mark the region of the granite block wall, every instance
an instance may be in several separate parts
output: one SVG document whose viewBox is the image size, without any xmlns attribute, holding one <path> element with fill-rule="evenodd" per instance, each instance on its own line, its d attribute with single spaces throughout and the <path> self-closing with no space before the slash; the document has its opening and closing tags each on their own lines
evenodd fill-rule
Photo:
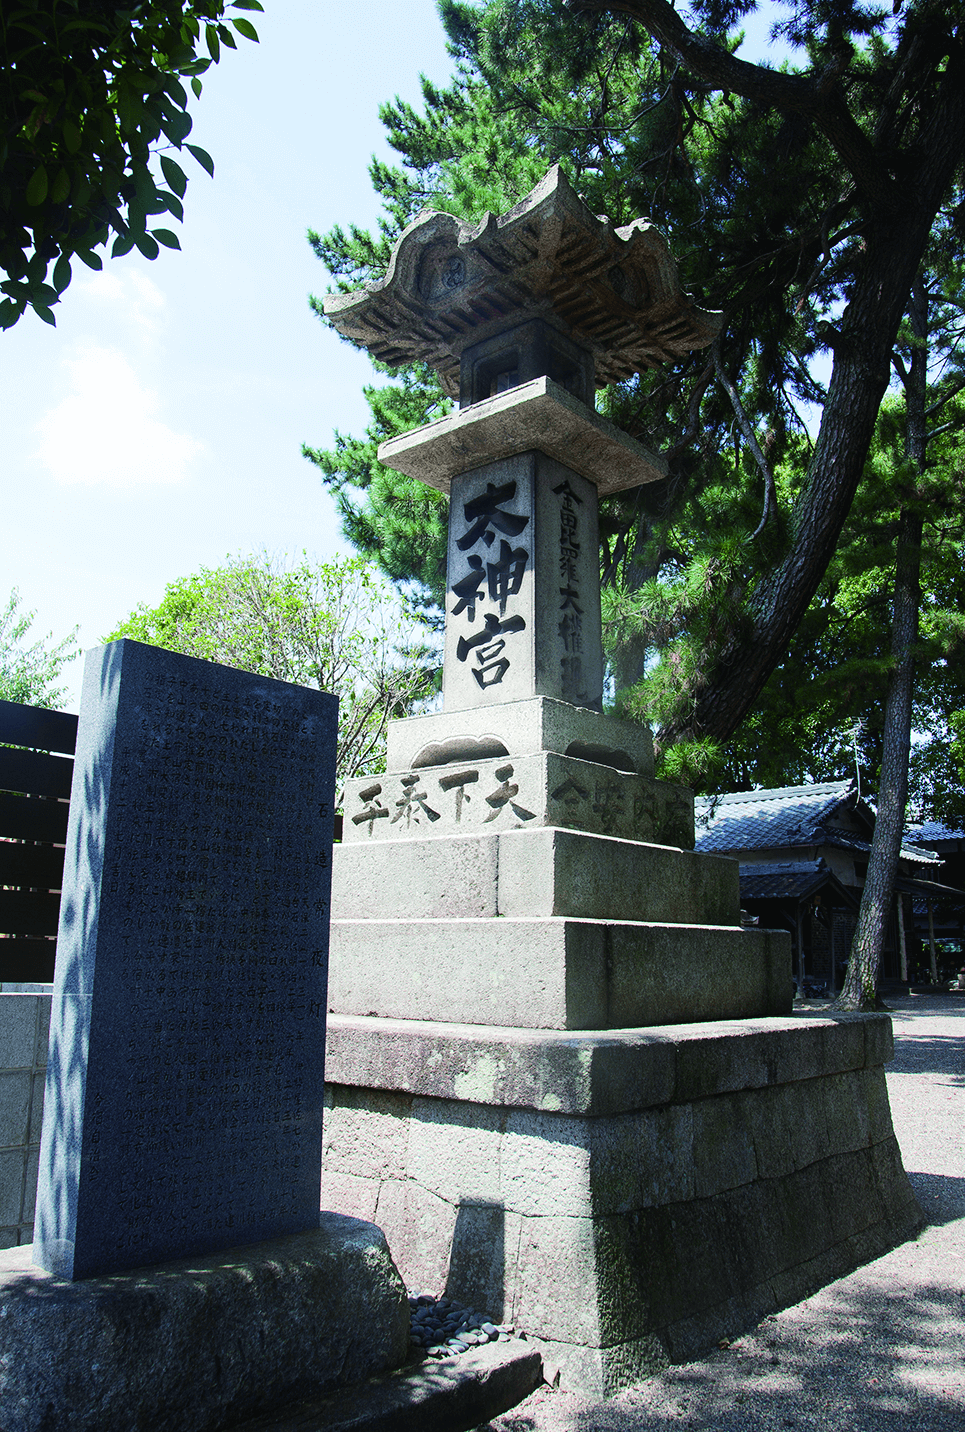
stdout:
<svg viewBox="0 0 965 1432">
<path fill-rule="evenodd" d="M 51 1000 L 51 995 L 2 991 L 0 995 L 0 1249 L 32 1243 Z"/>
</svg>

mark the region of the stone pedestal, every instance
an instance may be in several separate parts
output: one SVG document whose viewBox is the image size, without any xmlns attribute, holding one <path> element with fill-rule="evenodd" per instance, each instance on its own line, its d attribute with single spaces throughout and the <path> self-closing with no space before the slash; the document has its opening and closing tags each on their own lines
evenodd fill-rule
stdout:
<svg viewBox="0 0 965 1432">
<path fill-rule="evenodd" d="M 136 1427 L 158 1432 L 211 1432 L 298 1399 L 323 1395 L 400 1365 L 407 1351 L 409 1316 L 404 1289 L 380 1230 L 352 1218 L 323 1213 L 318 1230 L 195 1258 L 73 1283 L 41 1270 L 31 1262 L 31 1245 L 0 1252 L 0 1402 L 4 1432 L 45 1432 L 56 1427 L 74 1432 L 127 1432 Z"/>
<path fill-rule="evenodd" d="M 347 786 L 345 840 L 335 854 L 323 1202 L 383 1226 L 407 1284 L 456 1296 L 525 1328 L 570 1390 L 608 1395 L 802 1297 L 911 1234 L 919 1216 L 893 1137 L 882 1065 L 892 1052 L 888 1017 L 793 1018 L 789 936 L 739 925 L 738 863 L 694 853 L 690 794 L 653 780 L 649 734 L 602 715 L 540 697 L 399 722 L 390 730 L 388 774 Z"/>
<path fill-rule="evenodd" d="M 883 1069 L 893 1047 L 887 1015 L 764 1019 L 578 1034 L 338 1016 L 329 1019 L 323 1198 L 327 1204 L 379 1221 L 408 1286 L 445 1292 L 522 1327 L 541 1349 L 549 1376 L 559 1366 L 562 1387 L 596 1396 L 612 1394 L 672 1361 L 682 1361 L 852 1270 L 913 1233 L 921 1220 L 893 1135 Z"/>
</svg>

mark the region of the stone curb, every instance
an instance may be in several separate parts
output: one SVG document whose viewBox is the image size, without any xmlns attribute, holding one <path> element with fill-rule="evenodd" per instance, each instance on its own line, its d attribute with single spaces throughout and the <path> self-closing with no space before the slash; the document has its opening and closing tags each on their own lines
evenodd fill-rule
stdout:
<svg viewBox="0 0 965 1432">
<path fill-rule="evenodd" d="M 508 1343 L 495 1343 L 449 1358 L 406 1367 L 330 1398 L 295 1404 L 274 1414 L 232 1425 L 229 1432 L 422 1432 L 429 1425 L 433 1432 L 467 1432 L 516 1406 L 540 1386 L 543 1380 L 541 1353 L 529 1342 L 514 1340 Z"/>
</svg>

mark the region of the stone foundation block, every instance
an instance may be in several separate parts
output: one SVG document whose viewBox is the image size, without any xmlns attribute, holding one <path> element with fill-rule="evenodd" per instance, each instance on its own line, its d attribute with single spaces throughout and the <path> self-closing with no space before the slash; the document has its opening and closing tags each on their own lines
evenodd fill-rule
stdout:
<svg viewBox="0 0 965 1432">
<path fill-rule="evenodd" d="M 389 722 L 387 734 L 387 769 L 395 771 L 422 769 L 429 766 L 463 764 L 498 756 L 524 756 L 547 752 L 576 756 L 623 771 L 652 776 L 654 767 L 652 737 L 648 727 L 540 695 L 534 698 L 460 711 L 431 713 Z"/>
<path fill-rule="evenodd" d="M 323 1198 L 333 1203 L 353 1163 L 351 1134 L 365 1105 L 383 1127 L 360 1135 L 359 1167 L 368 1168 L 378 1216 L 408 1284 L 462 1298 L 526 1329 L 566 1387 L 596 1396 L 610 1394 L 670 1361 L 685 1360 L 870 1259 L 915 1232 L 921 1218 L 893 1137 L 882 1066 L 872 1061 L 888 1043 L 879 1030 L 887 1016 L 791 1018 L 576 1034 L 335 1018 L 330 1023 Z M 395 1098 L 365 1084 L 392 1079 Z M 376 1145 L 397 1161 L 372 1157 Z"/>
<path fill-rule="evenodd" d="M 334 1013 L 400 1019 L 454 1021 L 521 1028 L 591 1030 L 776 1015 L 790 1012 L 792 1001 L 788 936 L 782 932 L 715 926 L 553 919 L 408 920 L 332 921 L 329 1005 Z"/>
<path fill-rule="evenodd" d="M 336 919 L 424 919 L 562 916 L 593 919 L 736 925 L 739 902 L 738 863 L 732 859 L 628 840 L 549 827 L 496 834 L 464 835 L 448 839 L 392 840 L 336 846 L 333 870 L 333 913 Z"/>
<path fill-rule="evenodd" d="M 31 1264 L 30 1245 L 0 1253 L 0 1398 L 3 1432 L 122 1432 L 149 1427 L 152 1432 L 210 1432 L 288 1401 L 324 1394 L 401 1364 L 407 1349 L 409 1314 L 404 1288 L 379 1228 L 341 1215 L 322 1214 L 319 1230 L 202 1257 L 79 1282 L 65 1282 Z"/>
</svg>

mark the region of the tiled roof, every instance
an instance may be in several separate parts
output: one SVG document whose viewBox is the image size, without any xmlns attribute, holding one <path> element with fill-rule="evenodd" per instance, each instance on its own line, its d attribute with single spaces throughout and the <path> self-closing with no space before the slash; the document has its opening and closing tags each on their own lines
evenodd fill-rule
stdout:
<svg viewBox="0 0 965 1432">
<path fill-rule="evenodd" d="M 958 828 L 949 828 L 936 821 L 928 821 L 908 828 L 906 834 L 917 844 L 926 844 L 939 841 L 965 839 L 965 830 Z"/>
<path fill-rule="evenodd" d="M 811 785 L 731 793 L 712 797 L 700 797 L 695 801 L 696 849 L 703 852 L 730 852 L 827 846 L 869 853 L 871 842 L 837 824 L 847 806 L 867 816 L 870 831 L 874 819 L 873 812 L 857 799 L 853 783 L 846 780 Z M 902 858 L 917 864 L 934 864 L 937 859 L 935 853 L 913 845 L 902 845 Z"/>
<path fill-rule="evenodd" d="M 740 864 L 740 900 L 789 899 L 800 900 L 832 881 L 838 885 L 824 860 L 797 862 L 766 862 Z"/>
<path fill-rule="evenodd" d="M 695 803 L 696 829 L 696 849 L 702 851 L 725 851 L 778 848 L 834 843 L 826 836 L 825 825 L 844 804 L 853 789 L 850 780 L 805 786 L 753 791 L 698 798 Z"/>
</svg>

